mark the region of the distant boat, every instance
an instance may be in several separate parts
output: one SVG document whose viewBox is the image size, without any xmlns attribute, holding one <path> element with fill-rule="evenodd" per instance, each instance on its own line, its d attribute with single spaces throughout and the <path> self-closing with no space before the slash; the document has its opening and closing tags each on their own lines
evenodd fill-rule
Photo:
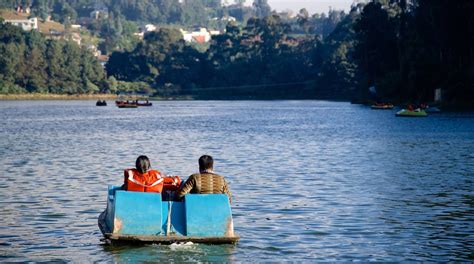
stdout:
<svg viewBox="0 0 474 264">
<path fill-rule="evenodd" d="M 134 101 L 130 101 L 126 100 L 128 101 L 117 101 L 115 102 L 117 107 L 120 108 L 137 108 L 138 106 L 136 102 Z"/>
<path fill-rule="evenodd" d="M 373 105 L 371 105 L 372 110 L 373 109 L 378 110 L 389 110 L 394 108 L 394 105 L 393 104 L 385 103 L 377 103 Z"/>
<path fill-rule="evenodd" d="M 114 102 L 116 103 L 116 105 L 120 108 L 135 108 L 145 106 L 152 106 L 152 103 L 147 100 L 118 100 Z"/>
<path fill-rule="evenodd" d="M 146 100 L 143 102 L 137 100 L 136 102 L 138 106 L 152 106 L 152 103 L 147 100 Z"/>
<path fill-rule="evenodd" d="M 107 104 L 105 100 L 99 100 L 96 102 L 96 106 L 107 106 Z"/>
<path fill-rule="evenodd" d="M 397 117 L 426 117 L 429 115 L 423 110 L 419 109 L 413 110 L 403 109 L 399 111 L 396 114 Z"/>
<path fill-rule="evenodd" d="M 107 207 L 105 211 L 99 215 L 98 222 L 99 228 L 108 242 L 150 243 L 169 244 L 179 242 L 207 243 L 214 244 L 236 243 L 240 237 L 234 233 L 232 214 L 228 196 L 224 194 L 187 194 L 182 201 L 163 200 L 162 194 L 158 193 L 126 191 L 117 186 L 108 186 Z"/>
</svg>

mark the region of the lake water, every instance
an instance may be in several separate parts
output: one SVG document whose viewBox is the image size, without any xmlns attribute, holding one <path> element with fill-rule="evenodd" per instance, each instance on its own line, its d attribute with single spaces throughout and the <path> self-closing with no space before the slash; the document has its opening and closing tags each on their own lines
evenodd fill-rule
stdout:
<svg viewBox="0 0 474 264">
<path fill-rule="evenodd" d="M 245 262 L 250 261 L 474 261 L 474 113 L 443 113 L 423 118 L 397 118 L 394 111 L 372 110 L 367 107 L 338 102 L 310 101 L 193 101 L 155 102 L 153 108 L 119 109 L 114 106 L 96 107 L 94 101 L 0 101 L 0 162 L 1 170 L 0 193 L 0 261 L 62 261 L 85 262 L 99 261 L 116 262 L 159 261 Z M 197 170 L 197 160 L 203 153 L 215 156 L 215 171 L 227 177 L 234 198 L 233 211 L 235 230 L 242 238 L 237 245 L 176 245 L 110 246 L 101 241 L 102 236 L 97 226 L 97 216 L 105 209 L 107 184 L 121 185 L 123 168 L 133 167 L 136 157 L 143 154 L 149 156 L 153 167 L 166 173 L 186 177 Z"/>
</svg>

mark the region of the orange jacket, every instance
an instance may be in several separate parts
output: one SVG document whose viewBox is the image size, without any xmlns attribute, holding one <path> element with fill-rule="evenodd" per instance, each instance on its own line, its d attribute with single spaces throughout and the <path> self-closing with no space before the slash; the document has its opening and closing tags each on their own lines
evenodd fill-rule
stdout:
<svg viewBox="0 0 474 264">
<path fill-rule="evenodd" d="M 125 169 L 124 172 L 124 180 L 125 190 L 129 191 L 144 192 L 154 192 L 161 193 L 163 188 L 163 179 L 160 172 L 156 170 L 151 170 L 143 174 L 139 172 L 135 169 Z"/>
<path fill-rule="evenodd" d="M 179 189 L 181 185 L 181 180 L 179 176 L 168 176 L 163 178 L 164 182 L 163 190 L 166 190 L 175 191 Z"/>
</svg>

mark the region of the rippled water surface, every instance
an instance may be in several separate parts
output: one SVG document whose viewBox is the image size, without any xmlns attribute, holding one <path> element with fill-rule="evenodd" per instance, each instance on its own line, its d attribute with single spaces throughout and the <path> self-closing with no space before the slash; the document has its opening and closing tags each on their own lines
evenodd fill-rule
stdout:
<svg viewBox="0 0 474 264">
<path fill-rule="evenodd" d="M 406 260 L 425 261 L 474 261 L 474 121 L 474 113 L 444 113 L 423 118 L 396 118 L 393 111 L 378 111 L 346 103 L 314 101 L 257 101 L 217 102 L 211 101 L 155 102 L 153 108 L 119 109 L 114 106 L 98 107 L 91 101 L 0 101 L 0 163 L 1 167 L 0 196 L 0 261 L 101 261 L 124 262 L 169 260 L 184 261 L 325 261 L 348 260 L 401 261 Z M 101 234 L 97 226 L 97 216 L 105 208 L 107 184 L 121 185 L 123 168 L 132 167 L 137 156 L 143 154 L 150 157 L 153 167 L 166 173 L 187 176 L 197 171 L 197 158 L 204 153 L 215 156 L 215 170 L 227 178 L 234 196 L 233 212 L 235 229 L 241 236 L 240 242 L 235 246 L 189 245 L 109 246 L 101 242 Z"/>
</svg>

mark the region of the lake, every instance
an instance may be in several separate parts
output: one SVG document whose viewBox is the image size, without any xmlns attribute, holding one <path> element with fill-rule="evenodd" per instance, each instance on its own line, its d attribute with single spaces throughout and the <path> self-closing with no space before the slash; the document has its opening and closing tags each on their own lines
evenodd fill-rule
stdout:
<svg viewBox="0 0 474 264">
<path fill-rule="evenodd" d="M 368 107 L 340 102 L 312 101 L 176 101 L 154 102 L 154 106 L 135 109 L 119 109 L 110 102 L 108 107 L 95 107 L 95 101 L 0 101 L 0 159 L 1 171 L 0 194 L 0 262 L 25 261 L 121 262 L 166 261 L 237 262 L 280 261 L 474 261 L 474 113 L 449 113 L 433 114 L 426 118 L 396 118 L 394 110 L 372 110 Z M 148 155 L 154 169 L 185 178 L 198 170 L 197 160 L 203 153 L 215 157 L 215 171 L 225 176 L 235 199 L 232 206 L 235 230 L 242 238 L 237 245 L 173 245 L 111 246 L 104 243 L 97 225 L 97 217 L 106 207 L 107 184 L 122 185 L 124 168 L 133 167 L 138 155 Z"/>
</svg>

